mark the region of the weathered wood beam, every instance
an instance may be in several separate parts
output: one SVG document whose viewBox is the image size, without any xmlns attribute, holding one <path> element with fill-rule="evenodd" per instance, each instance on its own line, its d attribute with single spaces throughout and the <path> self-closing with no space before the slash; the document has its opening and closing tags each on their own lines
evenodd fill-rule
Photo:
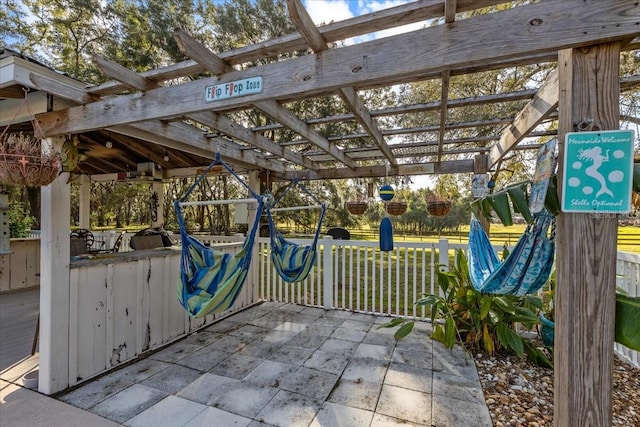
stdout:
<svg viewBox="0 0 640 427">
<path fill-rule="evenodd" d="M 449 100 L 448 105 L 448 109 L 477 105 L 481 105 L 502 102 L 510 102 L 531 99 L 538 91 L 534 89 L 499 94 L 495 94 Z M 417 113 L 428 111 L 434 111 L 440 109 L 440 101 L 416 104 L 371 110 L 370 111 L 371 117 L 377 117 Z M 332 116 L 311 118 L 306 120 L 306 123 L 312 125 L 338 122 L 342 121 L 355 120 L 354 114 L 341 114 Z M 251 128 L 252 131 L 259 132 L 273 130 L 284 127 L 278 123 L 265 125 Z"/>
<path fill-rule="evenodd" d="M 242 141 L 273 154 L 280 158 L 283 158 L 295 164 L 306 168 L 313 169 L 317 167 L 313 162 L 305 158 L 300 154 L 287 149 L 262 135 L 251 131 L 245 127 L 220 114 L 212 113 L 196 113 L 189 116 L 195 120 L 207 126 L 220 131 L 228 136 Z"/>
<path fill-rule="evenodd" d="M 300 155 L 287 150 L 260 134 L 256 134 L 227 118 L 215 113 L 203 112 L 186 115 L 186 118 L 198 122 L 262 149 L 277 155 L 304 167 L 313 168 L 313 163 L 305 159 Z M 110 77 L 114 78 L 135 89 L 146 91 L 160 87 L 158 84 L 137 74 L 137 73 L 109 60 L 96 56 L 94 59 L 101 70 Z M 227 144 L 224 140 L 220 143 Z"/>
<path fill-rule="evenodd" d="M 287 179 L 292 179 L 296 177 L 303 179 L 315 180 L 320 179 L 339 179 L 369 177 L 378 177 L 387 175 L 396 176 L 407 176 L 431 174 L 460 173 L 467 173 L 473 171 L 473 159 L 466 159 L 464 160 L 443 161 L 439 164 L 429 163 L 399 164 L 397 168 L 392 168 L 390 172 L 386 165 L 366 166 L 361 166 L 353 170 L 346 168 L 326 168 L 315 171 L 306 171 L 288 172 L 283 176 Z"/>
<path fill-rule="evenodd" d="M 142 94 L 132 94 L 36 116 L 46 135 L 55 135 L 153 119 L 163 119 L 206 110 L 224 111 L 268 100 L 309 97 L 348 86 L 361 87 L 390 84 L 418 80 L 434 72 L 472 66 L 495 60 L 505 61 L 535 52 L 543 53 L 560 49 L 625 38 L 638 33 L 637 23 L 640 18 L 640 6 L 633 0 L 603 0 L 596 2 L 549 0 L 495 13 L 473 17 L 456 23 L 455 27 L 443 25 L 327 51 L 314 55 L 227 73 L 219 77 L 205 78 L 179 85 L 150 90 Z M 206 102 L 204 95 L 207 88 L 218 83 L 240 80 L 259 75 L 264 79 L 262 93 L 224 99 L 211 103 Z M 500 32 L 486 31 L 486 28 L 500 28 Z M 143 108 L 148 102 L 155 108 Z"/>
<path fill-rule="evenodd" d="M 428 155 L 437 154 L 438 141 L 425 141 L 427 142 L 394 144 L 390 146 L 394 154 L 397 159 Z M 351 157 L 359 161 L 368 160 L 383 160 L 384 157 L 377 147 L 372 146 L 347 149 L 345 150 Z M 464 144 L 474 144 L 490 142 L 499 140 L 499 136 L 484 136 L 482 137 L 476 137 L 462 138 L 451 140 L 445 140 L 443 145 L 449 145 L 460 146 Z M 317 151 L 304 153 L 309 157 L 318 162 L 324 162 L 332 160 L 322 152 Z M 546 136 L 553 136 L 557 135 L 557 131 L 553 130 L 546 130 L 548 131 L 532 132 L 530 137 L 534 138 Z M 485 146 L 478 147 L 477 146 L 468 148 L 472 151 L 489 151 L 491 147 Z M 451 154 L 453 150 L 447 149 L 444 154 Z M 528 144 L 523 147 L 530 148 L 534 144 Z M 516 146 L 511 150 L 516 150 L 520 146 Z M 435 146 L 435 150 L 431 148 Z"/>
<path fill-rule="evenodd" d="M 614 357 L 616 270 L 618 216 L 613 214 L 571 213 L 564 212 L 557 217 L 557 239 L 556 258 L 557 283 L 555 295 L 554 394 L 554 426 L 612 426 L 612 405 Z M 559 158 L 558 184 L 562 195 L 564 180 L 564 148 L 566 134 L 574 131 L 575 123 L 590 122 L 598 130 L 619 130 L 619 85 L 620 43 L 606 43 L 580 49 L 567 49 L 559 52 Z"/>
<path fill-rule="evenodd" d="M 12 86 L 0 88 L 0 99 L 24 99 L 25 93 L 22 87 L 17 85 Z"/>
<path fill-rule="evenodd" d="M 327 152 L 346 165 L 352 168 L 356 166 L 354 162 L 346 157 L 337 147 L 331 144 L 323 137 L 308 125 L 299 119 L 291 112 L 274 100 L 255 102 L 253 106 L 306 138 L 313 143 Z M 203 65 L 210 71 L 216 74 L 234 71 L 232 67 L 184 31 L 178 28 L 174 32 L 174 36 L 182 53 L 192 58 Z M 316 167 L 312 163 L 302 161 L 302 157 L 298 158 L 288 150 L 280 146 L 277 150 L 281 152 L 282 157 L 304 167 L 312 169 Z M 273 148 L 268 151 L 275 152 L 277 144 L 259 134 L 255 134 L 248 143 L 254 144 L 259 141 L 266 145 L 268 140 Z M 234 127 L 239 130 L 239 124 Z M 218 129 L 226 133 L 226 131 Z M 245 131 L 244 135 L 248 135 Z"/>
<path fill-rule="evenodd" d="M 440 119 L 438 140 L 439 142 L 438 146 L 438 150 L 437 161 L 439 162 L 441 159 L 445 134 L 446 123 L 447 119 L 447 108 L 449 87 L 450 77 L 450 72 L 446 70 L 442 72 L 441 83 L 441 90 L 440 113 Z"/>
<path fill-rule="evenodd" d="M 446 23 L 451 23 L 455 21 L 455 17 L 457 9 L 457 1 L 455 0 L 445 0 L 444 15 L 445 24 Z"/>
<path fill-rule="evenodd" d="M 245 152 L 221 139 L 216 140 L 215 144 L 209 139 L 203 137 L 202 132 L 186 124 L 181 128 L 175 125 L 171 126 L 165 123 L 159 122 L 154 123 L 150 121 L 145 123 L 109 127 L 107 130 L 152 142 L 160 145 L 203 157 L 213 159 L 218 149 L 230 164 L 236 163 L 234 159 L 245 164 L 250 164 L 276 172 L 285 172 L 284 164 L 275 160 L 266 160 L 253 151 Z M 74 102 L 89 99 L 95 100 L 99 99 L 97 95 L 90 94 L 80 89 L 66 85 L 48 77 L 33 74 L 29 77 L 36 87 L 43 91 Z M 170 130 L 171 137 L 167 137 L 165 133 Z"/>
<path fill-rule="evenodd" d="M 389 148 L 380 130 L 374 121 L 369 112 L 353 87 L 345 87 L 339 89 L 342 98 L 346 105 L 353 112 L 354 117 L 369 134 L 385 156 L 392 167 L 397 166 L 397 162 Z M 318 53 L 329 49 L 329 46 L 317 28 L 304 7 L 299 0 L 287 0 L 288 9 L 292 21 L 300 33 L 314 52 Z"/>
<path fill-rule="evenodd" d="M 213 159 L 218 151 L 225 161 L 231 164 L 240 166 L 247 169 L 253 169 L 260 168 L 282 173 L 287 169 L 283 163 L 273 159 L 268 161 L 261 155 L 252 150 L 243 150 L 237 144 L 217 138 L 213 139 L 207 138 L 203 132 L 185 123 L 168 123 L 160 121 L 151 121 L 132 125 L 116 126 L 113 131 L 152 142 L 159 145 L 207 158 Z"/>
<path fill-rule="evenodd" d="M 439 146 L 438 147 L 437 162 L 440 162 L 442 154 L 443 143 L 445 134 L 445 129 L 447 118 L 449 90 L 449 86 L 451 74 L 449 70 L 443 70 L 441 78 L 441 90 L 440 113 Z M 445 25 L 454 22 L 456 13 L 457 4 L 456 0 L 445 0 L 445 6 L 444 17 Z"/>
<path fill-rule="evenodd" d="M 115 62 L 100 56 L 96 55 L 92 58 L 92 61 L 104 75 L 110 78 L 115 79 L 121 82 L 125 85 L 131 88 L 144 91 L 159 88 L 161 85 L 149 79 L 144 77 L 129 69 Z"/>
<path fill-rule="evenodd" d="M 419 0 L 414 2 L 331 23 L 320 27 L 319 30 L 325 40 L 329 43 L 350 38 L 364 34 L 396 27 L 442 16 L 444 12 L 444 0 Z M 219 55 L 222 60 L 231 65 L 236 65 L 255 61 L 265 57 L 275 56 L 290 52 L 302 50 L 307 47 L 306 43 L 299 33 L 291 34 L 224 52 Z M 207 69 L 192 59 L 160 68 L 144 72 L 140 74 L 154 81 L 160 82 L 202 72 Z M 469 11 L 507 2 L 503 0 L 459 0 L 457 7 L 459 12 Z M 120 93 L 125 87 L 118 81 L 111 81 L 91 88 L 90 92 L 99 95 L 106 95 Z"/>
<path fill-rule="evenodd" d="M 558 71 L 554 70 L 549 75 L 547 79 L 536 95 L 524 108 L 516 117 L 511 125 L 507 127 L 502 134 L 500 140 L 492 148 L 489 155 L 488 166 L 490 169 L 502 158 L 520 141 L 524 138 L 546 117 L 557 109 L 559 96 L 558 81 Z"/>
</svg>

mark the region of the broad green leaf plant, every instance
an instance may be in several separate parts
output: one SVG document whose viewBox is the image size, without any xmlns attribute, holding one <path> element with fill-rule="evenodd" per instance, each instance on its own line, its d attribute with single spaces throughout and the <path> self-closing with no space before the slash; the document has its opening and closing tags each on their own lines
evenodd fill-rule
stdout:
<svg viewBox="0 0 640 427">
<path fill-rule="evenodd" d="M 450 349 L 459 341 L 468 349 L 472 351 L 484 350 L 490 355 L 502 351 L 512 352 L 521 357 L 527 356 L 537 365 L 552 368 L 551 362 L 543 351 L 539 349 L 528 339 L 522 336 L 513 328 L 517 322 L 529 330 L 539 322 L 535 311 L 543 309 L 540 297 L 531 295 L 519 297 L 515 296 L 484 294 L 474 289 L 470 281 L 466 255 L 462 250 L 457 250 L 454 265 L 449 271 L 442 269 L 436 273 L 441 296 L 428 295 L 415 302 L 416 305 L 425 307 L 430 315 L 433 328 L 432 338 L 440 342 Z M 399 340 L 412 332 L 415 321 L 403 319 L 395 319 L 380 327 L 399 327 L 393 336 Z"/>
</svg>

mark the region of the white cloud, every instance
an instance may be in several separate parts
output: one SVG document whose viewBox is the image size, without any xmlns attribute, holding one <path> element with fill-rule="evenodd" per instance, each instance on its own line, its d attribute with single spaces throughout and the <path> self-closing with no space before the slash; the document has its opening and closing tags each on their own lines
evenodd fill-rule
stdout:
<svg viewBox="0 0 640 427">
<path fill-rule="evenodd" d="M 355 15 L 350 11 L 349 0 L 305 0 L 305 7 L 307 11 L 316 25 L 325 24 L 336 21 L 340 21 L 351 18 Z"/>
<path fill-rule="evenodd" d="M 408 3 L 408 0 L 375 1 L 365 0 L 305 0 L 304 4 L 307 11 L 316 25 L 325 24 L 339 21 Z M 348 45 L 390 36 L 416 30 L 424 27 L 424 22 L 416 23 L 377 32 L 356 37 L 345 41 Z"/>
</svg>

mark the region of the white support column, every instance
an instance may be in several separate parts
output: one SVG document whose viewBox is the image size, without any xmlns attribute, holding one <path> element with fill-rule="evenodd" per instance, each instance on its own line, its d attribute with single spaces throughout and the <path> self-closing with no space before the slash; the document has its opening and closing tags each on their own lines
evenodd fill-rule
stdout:
<svg viewBox="0 0 640 427">
<path fill-rule="evenodd" d="M 89 230 L 90 228 L 90 206 L 91 184 L 90 178 L 86 175 L 80 175 L 80 176 L 78 181 L 80 185 L 79 192 L 79 227 Z"/>
<path fill-rule="evenodd" d="M 332 245 L 333 238 L 330 236 L 326 236 L 322 239 L 323 251 L 323 303 L 324 309 L 329 310 L 333 308 L 333 292 L 334 288 L 333 281 L 333 268 Z"/>
<path fill-rule="evenodd" d="M 443 271 L 449 271 L 449 247 L 447 239 L 440 239 L 438 244 L 439 248 L 439 263 L 438 270 Z"/>
<path fill-rule="evenodd" d="M 164 224 L 164 187 L 162 181 L 153 181 L 151 191 L 152 196 L 155 193 L 157 196 L 158 205 L 156 209 L 156 216 L 154 221 L 152 217 L 151 227 L 162 227 Z M 152 206 L 151 209 L 155 209 Z"/>
<path fill-rule="evenodd" d="M 70 252 L 69 222 L 70 218 L 70 185 L 68 181 L 69 173 L 62 173 L 49 185 L 41 188 L 41 210 L 40 313 L 39 382 L 38 390 L 42 393 L 50 395 L 67 387 L 69 383 L 69 329 L 70 307 L 70 278 L 69 274 Z M 60 149 L 64 139 L 56 137 L 43 140 L 43 145 L 48 144 Z"/>
</svg>

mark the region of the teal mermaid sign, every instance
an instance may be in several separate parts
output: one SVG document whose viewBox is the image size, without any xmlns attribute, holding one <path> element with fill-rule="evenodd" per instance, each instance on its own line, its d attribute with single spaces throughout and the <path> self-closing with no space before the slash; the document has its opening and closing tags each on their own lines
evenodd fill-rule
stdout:
<svg viewBox="0 0 640 427">
<path fill-rule="evenodd" d="M 586 213 L 628 213 L 631 208 L 631 189 L 633 173 L 633 150 L 634 134 L 632 130 L 618 130 L 614 131 L 602 131 L 567 133 L 564 151 L 564 167 L 563 190 L 561 208 L 563 212 Z"/>
</svg>

